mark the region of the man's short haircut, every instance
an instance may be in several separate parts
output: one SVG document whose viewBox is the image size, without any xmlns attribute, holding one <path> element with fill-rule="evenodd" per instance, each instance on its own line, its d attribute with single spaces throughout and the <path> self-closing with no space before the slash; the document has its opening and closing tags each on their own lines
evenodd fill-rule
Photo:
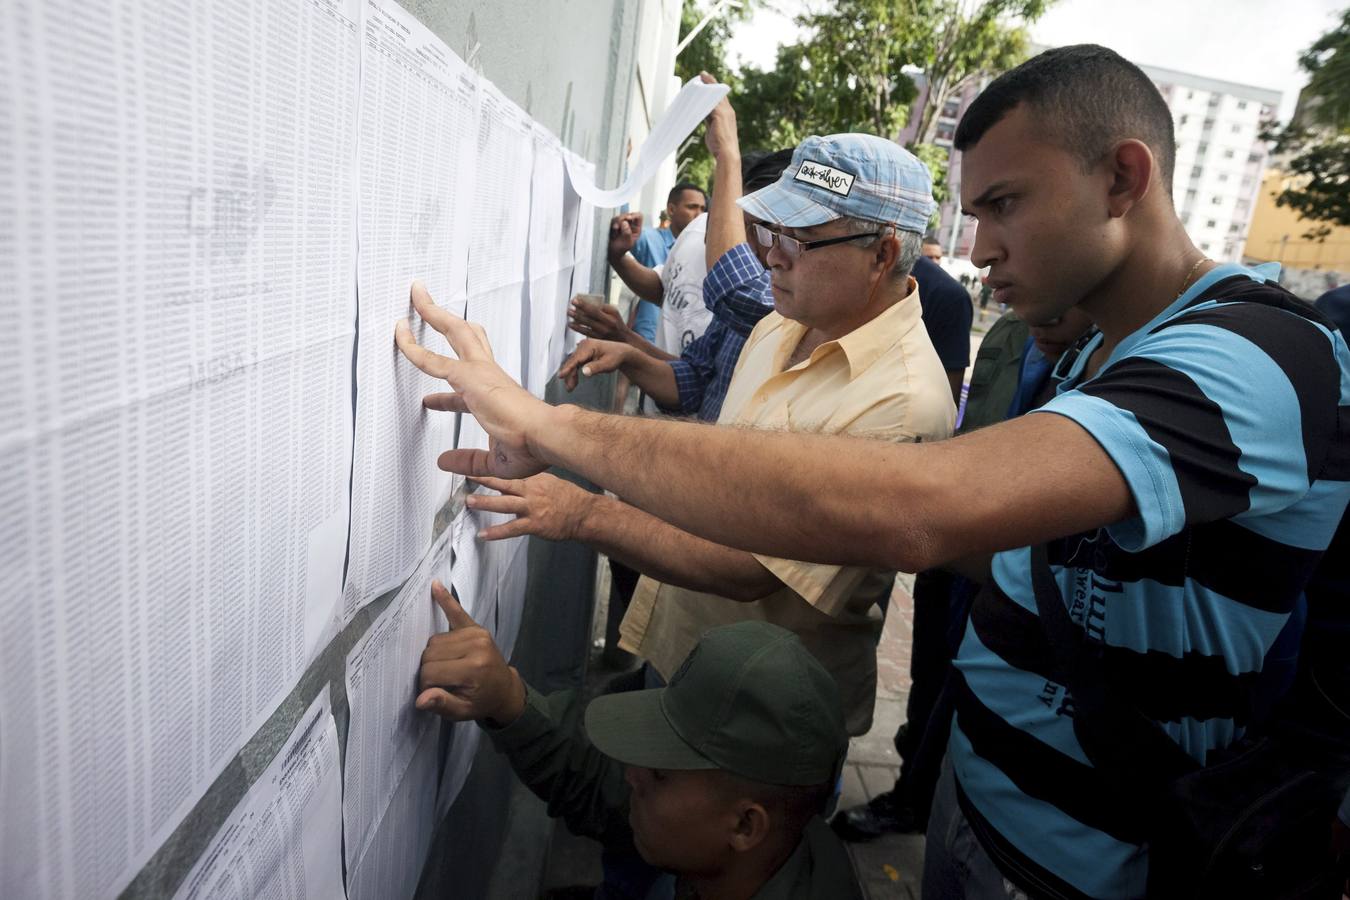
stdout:
<svg viewBox="0 0 1350 900">
<path fill-rule="evenodd" d="M 772 819 L 783 828 L 782 836 L 798 836 L 814 816 L 823 816 L 833 795 L 835 785 L 833 781 L 818 785 L 798 786 L 775 785 L 753 780 L 718 769 L 724 797 L 729 800 L 747 798 L 764 806 Z"/>
<path fill-rule="evenodd" d="M 776 182 L 784 170 L 789 166 L 795 148 L 788 148 L 770 152 L 754 151 L 742 158 L 742 190 L 745 195 Z"/>
<path fill-rule="evenodd" d="M 922 245 L 932 245 L 942 247 L 942 242 L 934 233 L 929 233 L 924 236 L 922 240 Z"/>
<path fill-rule="evenodd" d="M 676 184 L 670 191 L 668 195 L 668 203 L 676 203 L 683 192 L 691 190 L 699 193 L 704 196 L 706 203 L 706 193 L 701 187 L 691 182 L 683 181 Z"/>
<path fill-rule="evenodd" d="M 889 232 L 893 233 L 899 242 L 900 246 L 896 262 L 891 271 L 891 277 L 898 281 L 904 282 L 912 272 L 913 267 L 922 253 L 923 238 L 919 233 L 896 228 L 888 223 L 883 223 L 870 220 L 846 216 L 837 220 L 847 232 L 859 233 L 869 231 L 876 231 L 874 236 L 858 239 L 855 243 L 861 247 L 869 247 Z"/>
<path fill-rule="evenodd" d="M 1170 203 L 1175 157 L 1175 137 L 1171 113 L 1157 87 L 1140 68 L 1109 49 L 1098 45 L 1085 44 L 1061 47 L 1045 51 L 995 79 L 968 108 L 955 131 L 954 147 L 962 152 L 977 144 L 987 131 L 1018 105 L 1025 103 L 1052 140 L 1081 159 L 1086 170 L 1096 166 L 1120 140 L 1137 139 L 1147 144 L 1158 162 L 1162 182 Z"/>
</svg>

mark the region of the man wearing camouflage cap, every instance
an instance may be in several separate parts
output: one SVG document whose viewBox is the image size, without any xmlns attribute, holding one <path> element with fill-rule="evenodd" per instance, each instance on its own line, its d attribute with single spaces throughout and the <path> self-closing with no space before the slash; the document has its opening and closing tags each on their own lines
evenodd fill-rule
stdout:
<svg viewBox="0 0 1350 900">
<path fill-rule="evenodd" d="M 504 660 L 490 637 L 437 581 L 431 591 L 450 621 L 451 631 L 432 637 L 423 656 L 417 707 L 453 720 L 477 720 L 525 782 L 574 833 L 599 839 L 609 847 L 634 847 L 648 863 L 674 873 L 685 895 L 703 898 L 853 898 L 861 896 L 847 854 L 821 817 L 848 749 L 838 692 L 830 676 L 791 633 L 765 622 L 747 622 L 712 630 L 700 640 L 665 688 L 597 697 L 585 710 L 583 730 L 573 691 L 540 696 Z"/>
</svg>

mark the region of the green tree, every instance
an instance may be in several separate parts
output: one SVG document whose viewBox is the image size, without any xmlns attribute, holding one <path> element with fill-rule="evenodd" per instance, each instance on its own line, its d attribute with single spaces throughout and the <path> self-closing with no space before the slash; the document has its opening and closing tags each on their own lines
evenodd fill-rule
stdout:
<svg viewBox="0 0 1350 900">
<path fill-rule="evenodd" d="M 895 138 L 906 125 L 919 92 L 914 76 L 922 72 L 928 87 L 910 148 L 931 167 L 938 199 L 945 195 L 947 152 L 934 144 L 939 110 L 969 79 L 1006 70 L 1025 58 L 1028 43 L 1024 25 L 1040 16 L 1052 0 L 838 0 L 830 11 L 806 13 L 795 20 L 808 34 L 801 44 L 782 48 L 771 70 L 746 69 L 735 102 L 744 147 L 790 147 L 809 134 L 861 131 Z"/>
<path fill-rule="evenodd" d="M 738 90 L 741 82 L 727 60 L 726 46 L 734 28 L 748 17 L 755 5 L 751 0 L 744 0 L 738 5 L 725 5 L 705 26 L 675 60 L 675 73 L 683 83 L 705 71 L 732 87 L 733 92 Z M 713 162 L 701 139 L 701 132 L 696 132 L 680 151 L 678 164 L 681 179 L 691 181 L 707 189 L 712 181 Z M 682 7 L 679 37 L 681 42 L 716 5 L 717 0 L 686 0 Z"/>
<path fill-rule="evenodd" d="M 1312 224 L 1306 237 L 1321 240 L 1329 234 L 1332 226 L 1350 226 L 1350 8 L 1341 14 L 1340 23 L 1313 44 L 1300 58 L 1300 65 L 1311 77 L 1300 99 L 1300 111 L 1284 129 L 1270 129 L 1266 135 L 1274 141 L 1273 149 L 1281 168 L 1291 176 L 1290 186 L 1276 198 L 1277 205 L 1291 208 Z"/>
<path fill-rule="evenodd" d="M 916 143 L 931 143 L 936 135 L 938 115 L 947 102 L 972 79 L 987 74 L 997 74 L 1020 64 L 1027 56 L 1028 37 L 1023 23 L 1032 23 L 1045 12 L 1051 0 L 989 0 L 972 3 L 967 0 L 946 0 L 924 4 L 930 8 L 926 20 L 930 26 L 921 32 L 920 58 L 929 61 L 916 63 L 924 70 L 928 87 L 916 130 Z"/>
</svg>

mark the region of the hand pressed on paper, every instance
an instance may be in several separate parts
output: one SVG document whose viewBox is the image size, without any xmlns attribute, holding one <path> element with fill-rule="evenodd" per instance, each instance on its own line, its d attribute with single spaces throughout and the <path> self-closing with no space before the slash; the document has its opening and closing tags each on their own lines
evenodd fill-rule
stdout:
<svg viewBox="0 0 1350 900">
<path fill-rule="evenodd" d="M 490 475 L 506 477 L 524 477 L 546 469 L 546 463 L 531 451 L 530 436 L 546 426 L 552 408 L 527 392 L 496 364 L 483 327 L 469 322 L 437 306 L 420 282 L 414 282 L 411 289 L 412 304 L 419 315 L 446 338 L 458 359 L 430 352 L 417 343 L 406 320 L 398 322 L 395 338 L 399 350 L 417 369 L 448 382 L 454 392 L 429 394 L 422 400 L 426 409 L 471 413 L 490 437 L 490 450 L 450 450 L 441 454 L 437 464 L 444 470 L 467 475 Z"/>
<path fill-rule="evenodd" d="M 524 709 L 526 693 L 524 684 L 515 669 L 508 665 L 487 630 L 478 625 L 462 608 L 453 594 L 438 581 L 433 581 L 431 588 L 432 597 L 445 613 L 450 625 L 449 631 L 431 636 L 423 653 L 419 677 L 419 693 L 415 701 L 416 709 L 433 712 L 453 721 L 486 720 L 492 725 L 505 726 L 515 721 Z"/>
<path fill-rule="evenodd" d="M 571 483 L 546 473 L 524 479 L 474 478 L 476 482 L 500 492 L 501 496 L 473 493 L 465 499 L 470 509 L 516 515 L 514 520 L 484 529 L 478 536 L 484 540 L 499 540 L 528 534 L 555 541 L 575 539 L 593 508 L 597 496 Z"/>
</svg>

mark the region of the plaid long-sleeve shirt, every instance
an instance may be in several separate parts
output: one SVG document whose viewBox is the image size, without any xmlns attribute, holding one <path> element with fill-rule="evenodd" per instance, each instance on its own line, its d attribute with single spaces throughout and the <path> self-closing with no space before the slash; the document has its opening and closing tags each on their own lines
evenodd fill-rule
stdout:
<svg viewBox="0 0 1350 900">
<path fill-rule="evenodd" d="M 773 307 L 769 275 L 747 243 L 740 243 L 724 254 L 708 273 L 703 285 L 704 301 L 715 317 L 704 334 L 689 345 L 678 360 L 671 361 L 679 393 L 679 407 L 670 411 L 686 415 L 694 414 L 701 420 L 711 422 L 717 421 L 742 348 L 754 327 Z"/>
</svg>

